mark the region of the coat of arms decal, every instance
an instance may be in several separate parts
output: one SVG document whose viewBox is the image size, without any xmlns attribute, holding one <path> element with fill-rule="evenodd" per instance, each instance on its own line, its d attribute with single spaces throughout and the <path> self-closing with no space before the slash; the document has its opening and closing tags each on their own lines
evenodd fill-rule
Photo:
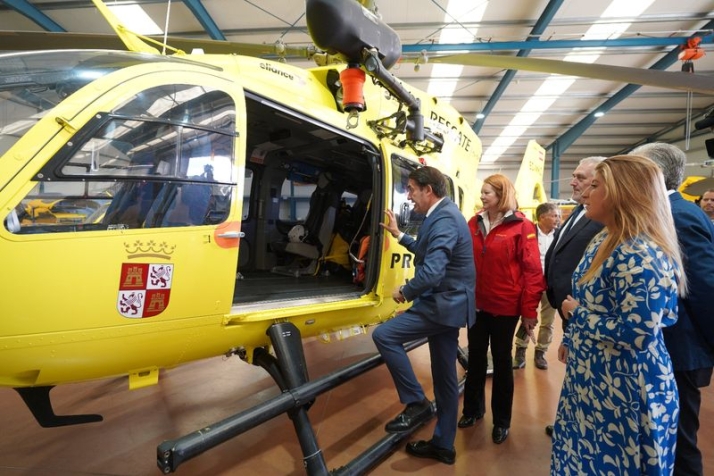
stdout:
<svg viewBox="0 0 714 476">
<path fill-rule="evenodd" d="M 173 264 L 127 263 L 122 263 L 120 283 L 117 305 L 117 309 L 122 316 L 129 318 L 143 318 L 155 316 L 161 313 L 168 307 L 173 275 Z"/>
</svg>

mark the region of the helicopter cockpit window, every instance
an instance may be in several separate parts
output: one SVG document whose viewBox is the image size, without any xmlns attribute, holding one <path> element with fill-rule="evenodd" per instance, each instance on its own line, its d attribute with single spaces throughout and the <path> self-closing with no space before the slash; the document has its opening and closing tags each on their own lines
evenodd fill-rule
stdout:
<svg viewBox="0 0 714 476">
<path fill-rule="evenodd" d="M 38 183 L 17 209 L 25 211 L 19 219 L 20 233 L 145 228 L 210 225 L 222 222 L 227 218 L 236 181 L 234 176 L 235 104 L 228 94 L 203 87 L 170 85 L 146 90 L 110 113 L 99 114 L 78 133 L 65 151 L 49 162 L 37 176 Z M 68 214 L 63 211 L 69 207 L 74 211 Z M 59 204 L 63 214 L 56 213 Z"/>
<path fill-rule="evenodd" d="M 421 165 L 395 155 L 392 157 L 393 179 L 393 201 L 391 209 L 394 213 L 401 231 L 411 235 L 416 236 L 420 227 L 424 220 L 425 216 L 413 210 L 413 205 L 407 198 L 408 192 L 407 188 L 410 173 Z"/>
<path fill-rule="evenodd" d="M 448 197 L 458 205 L 460 205 L 459 204 L 455 198 L 455 189 L 453 180 L 449 177 L 447 176 L 445 177 L 447 191 L 446 189 L 446 196 Z"/>
</svg>

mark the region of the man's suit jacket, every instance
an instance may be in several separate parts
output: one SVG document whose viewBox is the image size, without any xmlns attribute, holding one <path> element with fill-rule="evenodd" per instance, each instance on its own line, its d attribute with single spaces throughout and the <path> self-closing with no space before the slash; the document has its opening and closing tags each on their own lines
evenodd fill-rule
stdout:
<svg viewBox="0 0 714 476">
<path fill-rule="evenodd" d="M 671 357 L 675 371 L 686 371 L 714 367 L 714 308 L 712 304 L 714 297 L 714 227 L 704 212 L 696 205 L 683 199 L 679 192 L 674 192 L 669 196 L 677 234 L 684 257 L 684 265 L 688 280 L 689 292 L 686 298 L 679 300 L 678 321 L 674 326 L 664 328 L 663 332 L 666 346 Z"/>
<path fill-rule="evenodd" d="M 452 327 L 471 326 L 475 320 L 475 271 L 471 236 L 466 220 L 456 205 L 447 196 L 423 222 L 416 239 L 406 234 L 399 242 L 415 255 L 415 276 L 403 287 L 402 292 L 408 301 L 414 301 L 410 311 L 440 324 Z"/>
<path fill-rule="evenodd" d="M 587 246 L 595 235 L 602 230 L 603 225 L 582 216 L 570 230 L 566 230 L 569 221 L 566 221 L 557 233 L 546 254 L 545 261 L 545 275 L 547 287 L 546 291 L 550 305 L 559 312 L 563 301 L 572 291 L 572 274 L 579 263 Z M 559 235 L 565 230 L 566 234 L 559 241 Z M 569 219 L 575 218 L 572 215 Z"/>
</svg>

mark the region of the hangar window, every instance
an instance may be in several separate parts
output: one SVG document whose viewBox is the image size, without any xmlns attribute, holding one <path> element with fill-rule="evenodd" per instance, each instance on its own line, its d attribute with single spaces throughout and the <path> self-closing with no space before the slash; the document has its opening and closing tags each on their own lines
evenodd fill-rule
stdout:
<svg viewBox="0 0 714 476">
<path fill-rule="evenodd" d="M 195 86 L 169 85 L 150 89 L 136 95 L 111 112 L 96 114 L 35 177 L 37 184 L 16 208 L 19 229 L 15 232 L 26 233 L 212 225 L 227 219 L 236 182 L 234 175 L 235 105 L 231 97 L 223 92 Z"/>
</svg>

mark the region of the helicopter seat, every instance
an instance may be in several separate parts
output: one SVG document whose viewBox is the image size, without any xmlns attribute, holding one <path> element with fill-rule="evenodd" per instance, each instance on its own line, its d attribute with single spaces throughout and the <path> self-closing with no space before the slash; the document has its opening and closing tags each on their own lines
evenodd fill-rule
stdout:
<svg viewBox="0 0 714 476">
<path fill-rule="evenodd" d="M 206 218 L 209 211 L 211 199 L 211 189 L 209 184 L 183 184 L 176 191 L 177 196 L 163 218 L 162 226 L 172 227 L 179 226 L 192 226 L 205 224 Z"/>
<path fill-rule="evenodd" d="M 117 226 L 130 229 L 141 228 L 145 217 L 154 200 L 154 184 L 150 183 L 134 182 L 126 182 L 113 199 L 104 216 L 103 223 L 108 226 Z"/>
<path fill-rule="evenodd" d="M 308 214 L 304 225 L 295 225 L 288 234 L 288 242 L 273 243 L 273 249 L 288 256 L 293 255 L 293 263 L 283 266 L 276 266 L 271 269 L 273 273 L 297 277 L 304 275 L 315 274 L 321 261 L 329 249 L 332 238 L 339 205 L 340 195 L 332 184 L 329 174 L 323 172 L 318 179 L 317 187 L 311 196 Z"/>
</svg>

